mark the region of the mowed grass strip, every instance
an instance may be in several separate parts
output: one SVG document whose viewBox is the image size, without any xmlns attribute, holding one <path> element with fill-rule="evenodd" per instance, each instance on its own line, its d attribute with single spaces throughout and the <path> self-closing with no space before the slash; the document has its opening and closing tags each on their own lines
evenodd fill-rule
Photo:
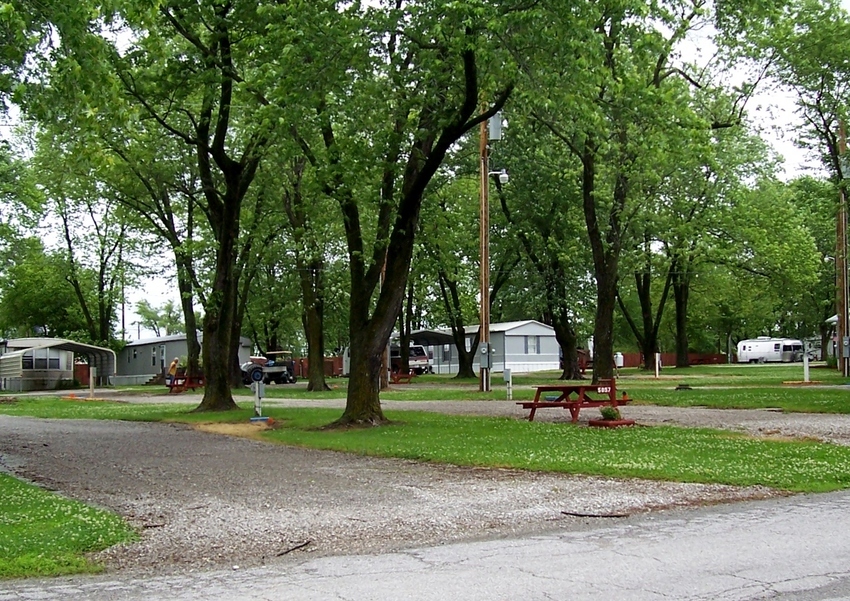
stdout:
<svg viewBox="0 0 850 601">
<path fill-rule="evenodd" d="M 598 429 L 564 423 L 529 422 L 511 419 L 447 415 L 404 411 L 387 412 L 393 424 L 379 428 L 354 428 L 343 430 L 326 430 L 320 428 L 339 416 L 339 411 L 322 409 L 271 410 L 278 422 L 276 429 L 266 432 L 263 437 L 277 442 L 313 448 L 470 466 L 501 467 L 565 473 L 689 482 L 716 483 L 744 486 L 759 485 L 795 492 L 822 492 L 850 487 L 850 448 L 817 442 L 762 439 L 726 431 L 669 427 L 635 427 L 615 429 Z"/>
<path fill-rule="evenodd" d="M 700 406 L 723 409 L 751 409 L 778 408 L 785 412 L 850 414 L 850 390 L 843 388 L 787 387 L 783 388 L 695 388 L 691 390 L 677 390 L 670 388 L 633 388 L 628 395 L 635 399 L 635 404 L 683 407 L 691 407 Z"/>
<path fill-rule="evenodd" d="M 276 419 L 276 428 L 258 435 L 271 442 L 362 454 L 474 466 L 500 467 L 579 474 L 738 485 L 761 485 L 794 492 L 822 492 L 850 487 L 850 447 L 808 441 L 756 438 L 730 431 L 673 427 L 636 427 L 607 430 L 562 423 L 530 422 L 514 419 L 448 415 L 428 412 L 392 411 L 386 414 L 392 423 L 382 427 L 335 430 L 323 428 L 341 415 L 341 409 L 269 407 L 263 413 Z M 65 401 L 46 399 L 25 399 L 13 405 L 0 405 L 0 411 L 53 417 L 103 419 L 129 419 L 151 421 L 247 423 L 252 414 L 251 404 L 243 403 L 239 411 L 216 413 L 186 413 L 191 406 L 142 405 Z"/>
<path fill-rule="evenodd" d="M 101 550 L 120 542 L 134 540 L 137 535 L 120 516 L 59 496 L 0 472 L 0 578 L 47 576 L 99 571 L 101 567 L 86 558 L 85 553 Z"/>
</svg>

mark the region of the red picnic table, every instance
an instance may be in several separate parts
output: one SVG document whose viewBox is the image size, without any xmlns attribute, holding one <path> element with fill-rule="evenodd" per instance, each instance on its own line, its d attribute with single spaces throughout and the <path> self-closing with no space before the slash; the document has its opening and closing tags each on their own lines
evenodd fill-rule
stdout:
<svg viewBox="0 0 850 601">
<path fill-rule="evenodd" d="M 205 383 L 203 376 L 196 376 L 176 375 L 171 378 L 171 381 L 165 385 L 169 388 L 169 394 L 174 393 L 180 393 L 184 392 L 188 389 L 190 389 L 194 392 L 196 388 L 203 388 Z"/>
<path fill-rule="evenodd" d="M 397 372 L 392 372 L 390 375 L 390 382 L 394 384 L 401 384 L 403 383 L 410 384 L 416 376 L 416 374 L 413 370 L 409 370 L 407 373 Z"/>
<path fill-rule="evenodd" d="M 528 401 L 516 402 L 523 407 L 530 410 L 529 421 L 533 421 L 537 409 L 554 407 L 568 409 L 573 423 L 578 421 L 579 413 L 582 408 L 608 406 L 615 407 L 629 403 L 631 400 L 624 391 L 621 397 L 617 398 L 616 384 L 615 380 L 601 380 L 596 384 L 570 384 L 537 386 L 534 401 Z"/>
</svg>

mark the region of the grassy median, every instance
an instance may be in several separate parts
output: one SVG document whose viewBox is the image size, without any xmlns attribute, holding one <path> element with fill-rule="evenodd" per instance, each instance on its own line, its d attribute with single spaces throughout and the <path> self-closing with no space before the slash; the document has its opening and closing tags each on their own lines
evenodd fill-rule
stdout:
<svg viewBox="0 0 850 601">
<path fill-rule="evenodd" d="M 87 553 L 104 549 L 117 543 L 135 539 L 136 534 L 119 516 L 60 496 L 0 473 L 0 578 L 46 576 L 99 571 L 100 567 L 86 557 Z"/>
</svg>

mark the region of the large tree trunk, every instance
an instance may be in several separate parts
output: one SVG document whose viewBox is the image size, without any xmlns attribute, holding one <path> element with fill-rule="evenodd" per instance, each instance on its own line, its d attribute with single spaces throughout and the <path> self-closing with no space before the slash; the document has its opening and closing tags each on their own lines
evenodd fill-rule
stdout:
<svg viewBox="0 0 850 601">
<path fill-rule="evenodd" d="M 651 289 L 652 279 L 651 267 L 648 262 L 643 271 L 635 273 L 636 289 L 641 310 L 641 329 L 633 320 L 625 304 L 618 293 L 617 299 L 621 310 L 636 338 L 641 349 L 644 369 L 650 371 L 654 371 L 656 366 L 656 360 L 659 349 L 658 344 L 660 325 L 673 277 L 673 264 L 668 270 L 664 288 L 655 315 L 653 313 Z"/>
<path fill-rule="evenodd" d="M 324 365 L 324 304 L 323 261 L 315 258 L 308 266 L 299 264 L 303 309 L 303 323 L 308 345 L 308 391 L 321 391 L 330 389 L 325 380 Z"/>
<path fill-rule="evenodd" d="M 689 342 L 687 330 L 689 292 L 690 278 L 685 274 L 674 275 L 673 288 L 675 305 L 676 339 L 676 367 L 680 368 L 689 367 Z"/>
<path fill-rule="evenodd" d="M 391 333 L 401 302 L 401 294 L 397 294 L 396 310 L 392 312 L 385 310 L 369 319 L 369 309 L 368 296 L 371 292 L 371 287 L 363 281 L 352 277 L 352 295 L 350 303 L 350 371 L 346 407 L 344 413 L 333 425 L 338 426 L 361 425 L 379 425 L 386 422 L 381 406 L 379 396 L 381 385 L 382 357 Z M 384 302 L 394 300 L 382 295 Z"/>
<path fill-rule="evenodd" d="M 216 231 L 218 244 L 215 275 L 211 292 L 205 309 L 203 342 L 202 346 L 205 377 L 204 397 L 195 411 L 216 411 L 229 410 L 238 408 L 231 395 L 233 336 L 234 324 L 237 320 L 237 295 L 238 285 L 235 272 L 236 258 L 236 244 L 239 232 L 239 203 L 226 198 L 222 205 L 223 213 L 219 222 L 221 228 Z"/>
<path fill-rule="evenodd" d="M 330 389 L 325 380 L 324 365 L 325 348 L 324 343 L 324 262 L 322 258 L 322 251 L 313 241 L 313 237 L 305 235 L 311 231 L 312 225 L 307 216 L 307 207 L 309 203 L 305 201 L 302 185 L 303 175 L 307 160 L 301 157 L 292 167 L 292 190 L 284 192 L 283 205 L 293 231 L 293 237 L 296 243 L 295 263 L 299 273 L 299 282 L 301 290 L 302 314 L 302 322 L 307 343 L 308 365 L 308 391 L 321 391 Z"/>
<path fill-rule="evenodd" d="M 614 313 L 616 302 L 616 291 L 617 287 L 616 270 L 608 270 L 604 273 L 597 273 L 597 304 L 594 331 L 593 376 L 593 382 L 597 383 L 601 379 L 612 379 L 614 375 L 614 359 L 613 336 Z"/>
<path fill-rule="evenodd" d="M 614 313 L 616 303 L 619 255 L 621 246 L 620 235 L 620 214 L 623 208 L 627 194 L 627 181 L 621 173 L 617 178 L 614 191 L 614 201 L 608 217 L 608 228 L 604 242 L 600 227 L 597 212 L 595 177 L 596 173 L 596 148 L 589 137 L 585 140 L 582 158 L 582 196 L 583 208 L 594 264 L 597 303 L 594 329 L 593 382 L 614 377 L 613 335 Z"/>
<path fill-rule="evenodd" d="M 202 375 L 200 364 L 201 345 L 198 339 L 198 326 L 194 309 L 194 288 L 191 276 L 192 265 L 191 260 L 183 256 L 179 249 L 175 249 L 175 257 L 177 265 L 177 280 L 185 326 L 187 349 L 187 362 L 186 373 L 190 376 L 197 376 Z"/>
<path fill-rule="evenodd" d="M 379 398 L 383 348 L 367 348 L 367 336 L 362 335 L 351 339 L 352 346 L 348 392 L 348 400 L 344 414 L 338 421 L 338 425 L 379 425 L 385 423 L 386 419 L 383 414 Z M 361 352 L 353 352 L 356 347 Z"/>
<path fill-rule="evenodd" d="M 555 333 L 556 338 L 561 348 L 563 356 L 563 368 L 560 380 L 578 380 L 583 379 L 579 363 L 577 348 L 577 337 L 575 331 L 572 327 L 569 320 L 562 317 L 556 318 L 553 315 L 552 323 Z"/>
<path fill-rule="evenodd" d="M 653 323 L 651 289 L 651 274 L 649 268 L 641 274 L 635 274 L 638 295 L 641 311 L 641 320 L 644 334 L 642 337 L 641 354 L 642 353 L 644 369 L 654 371 L 656 366 L 655 362 L 658 349 L 658 343 L 656 331 Z"/>
<path fill-rule="evenodd" d="M 466 335 L 465 330 L 462 326 L 459 330 L 453 332 L 452 334 L 458 355 L 458 360 L 459 370 L 454 379 L 466 379 L 477 378 L 474 368 L 474 360 L 477 354 L 480 340 L 480 329 L 476 330 L 476 333 L 473 338 L 469 351 L 466 350 Z"/>
<path fill-rule="evenodd" d="M 385 422 L 379 400 L 380 354 L 386 346 L 401 307 L 413 254 L 414 237 L 418 227 L 423 194 L 451 147 L 466 133 L 496 113 L 503 106 L 513 89 L 511 84 L 502 92 L 488 111 L 473 118 L 479 100 L 478 75 L 471 30 L 466 30 L 470 38 L 461 54 L 465 84 L 463 100 L 455 107 L 442 106 L 447 97 L 438 94 L 428 95 L 426 103 L 415 112 L 417 135 L 411 138 L 405 163 L 401 164 L 401 144 L 405 142 L 405 122 L 412 116 L 406 113 L 397 115 L 394 134 L 385 154 L 375 242 L 369 253 L 364 240 L 360 211 L 351 191 L 340 178 L 334 183 L 326 182 L 325 190 L 342 190 L 337 198 L 343 214 L 351 279 L 350 315 L 351 371 L 345 412 L 334 425 L 343 426 L 358 423 L 376 424 Z M 322 125 L 323 141 L 333 157 L 339 157 L 332 125 L 327 119 Z M 338 178 L 341 172 L 341 165 L 335 164 Z M 382 278 L 380 293 L 374 295 Z M 395 189 L 401 173 L 398 195 Z"/>
<path fill-rule="evenodd" d="M 409 279 L 407 285 L 407 293 L 403 308 L 399 316 L 399 345 L 400 349 L 399 364 L 399 373 L 409 373 L 410 369 L 409 361 L 411 340 L 411 332 L 413 331 L 414 287 L 414 283 Z"/>
<path fill-rule="evenodd" d="M 477 377 L 474 371 L 473 365 L 480 337 L 480 329 L 475 336 L 469 352 L 466 348 L 466 342 L 465 321 L 463 317 L 461 302 L 457 284 L 442 267 L 438 272 L 438 281 L 444 306 L 449 317 L 449 323 L 455 348 L 457 352 L 459 369 L 455 379 L 471 379 Z"/>
</svg>

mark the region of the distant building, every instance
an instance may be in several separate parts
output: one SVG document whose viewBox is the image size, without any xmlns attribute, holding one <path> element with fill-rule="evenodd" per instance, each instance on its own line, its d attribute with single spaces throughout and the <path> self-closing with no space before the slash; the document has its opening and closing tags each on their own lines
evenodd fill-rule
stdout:
<svg viewBox="0 0 850 601">
<path fill-rule="evenodd" d="M 493 372 L 501 372 L 508 368 L 515 374 L 559 369 L 560 361 L 560 348 L 555 336 L 554 329 L 549 325 L 533 320 L 490 324 L 491 345 L 493 350 Z M 450 329 L 418 330 L 411 334 L 412 342 L 428 347 L 434 373 L 450 374 L 457 373 L 459 369 L 456 349 Z M 466 350 L 470 349 L 478 328 L 477 324 L 465 327 L 466 334 L 465 338 Z M 480 351 L 474 359 L 474 370 L 479 370 Z"/>
<path fill-rule="evenodd" d="M 189 352 L 185 333 L 161 337 L 146 339 L 130 342 L 117 355 L 116 375 L 113 379 L 113 383 L 119 385 L 144 384 L 160 374 L 164 374 L 170 362 L 176 357 L 184 361 Z M 238 354 L 240 364 L 248 361 L 251 353 L 252 345 L 250 339 L 241 336 Z M 199 334 L 199 342 L 202 342 L 202 335 Z"/>
<path fill-rule="evenodd" d="M 55 338 L 21 338 L 0 341 L 0 386 L 2 390 L 18 392 L 36 390 L 51 390 L 71 386 L 75 379 L 75 357 L 85 357 L 88 367 L 95 367 L 97 371 L 97 384 L 108 384 L 115 372 L 116 355 L 111 349 Z"/>
</svg>

